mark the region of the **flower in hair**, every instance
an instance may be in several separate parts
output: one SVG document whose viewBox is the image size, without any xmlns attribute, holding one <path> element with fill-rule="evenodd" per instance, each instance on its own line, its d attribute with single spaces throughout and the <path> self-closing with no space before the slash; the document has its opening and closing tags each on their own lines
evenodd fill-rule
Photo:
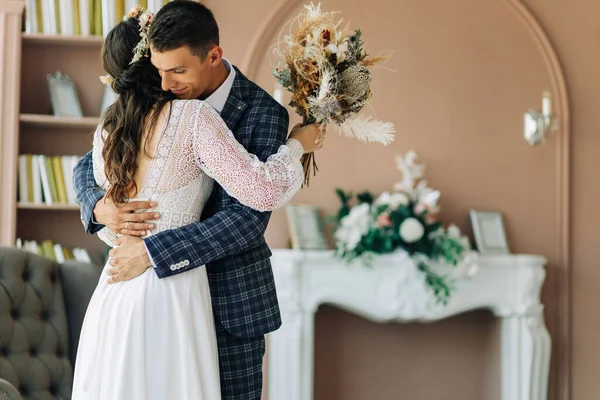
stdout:
<svg viewBox="0 0 600 400">
<path fill-rule="evenodd" d="M 142 14 L 140 18 L 139 19 L 140 29 L 141 31 L 145 29 L 146 25 L 152 22 L 153 16 L 153 14 L 149 12 Z"/>
<path fill-rule="evenodd" d="M 139 4 L 136 5 L 136 6 L 130 9 L 128 13 L 124 16 L 123 20 L 127 20 L 131 18 L 136 18 L 141 14 L 142 14 L 144 10 L 142 6 Z"/>
<path fill-rule="evenodd" d="M 106 85 L 111 85 L 114 80 L 114 79 L 110 74 L 106 74 L 108 75 L 100 76 L 99 78 L 102 83 Z"/>
<path fill-rule="evenodd" d="M 148 57 L 149 53 L 149 46 L 148 33 L 151 23 L 153 19 L 153 14 L 149 12 L 145 12 L 139 17 L 140 31 L 140 40 L 134 49 L 134 54 L 132 59 L 130 65 L 138 61 L 143 57 Z"/>
</svg>

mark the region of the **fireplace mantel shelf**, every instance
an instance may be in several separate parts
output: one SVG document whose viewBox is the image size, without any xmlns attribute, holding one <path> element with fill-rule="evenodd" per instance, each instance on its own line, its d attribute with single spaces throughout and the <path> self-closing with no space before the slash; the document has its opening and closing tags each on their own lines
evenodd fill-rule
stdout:
<svg viewBox="0 0 600 400">
<path fill-rule="evenodd" d="M 309 400 L 313 399 L 314 315 L 321 304 L 330 304 L 377 323 L 394 321 L 400 323 L 436 321 L 476 309 L 488 309 L 502 321 L 502 400 L 546 400 L 550 356 L 550 337 L 544 323 L 540 294 L 545 275 L 546 258 L 534 255 L 500 255 L 475 257 L 472 276 L 459 280 L 448 304 L 443 305 L 426 296 L 403 266 L 412 261 L 401 254 L 377 257 L 369 269 L 357 263 L 350 265 L 333 257 L 333 253 L 328 251 L 299 251 L 282 249 L 273 251 L 272 261 L 282 315 L 283 325 L 279 330 L 269 335 L 268 368 L 269 372 L 268 391 L 270 399 Z"/>
</svg>

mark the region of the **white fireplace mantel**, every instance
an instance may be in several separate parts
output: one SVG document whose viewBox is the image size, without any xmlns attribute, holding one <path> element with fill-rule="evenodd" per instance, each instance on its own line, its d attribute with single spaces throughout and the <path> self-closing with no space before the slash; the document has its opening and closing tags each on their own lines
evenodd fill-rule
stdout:
<svg viewBox="0 0 600 400">
<path fill-rule="evenodd" d="M 377 257 L 370 269 L 357 263 L 350 265 L 333 257 L 333 253 L 328 251 L 273 250 L 272 262 L 283 320 L 283 327 L 268 336 L 268 395 L 270 400 L 313 400 L 314 318 L 319 305 L 327 303 L 377 323 L 395 321 L 401 323 L 435 321 L 472 310 L 486 308 L 502 320 L 501 400 L 546 400 L 551 340 L 543 319 L 543 306 L 540 300 L 541 289 L 545 276 L 545 257 L 531 255 L 500 255 L 475 257 L 476 271 L 472 276 L 459 280 L 448 304 L 444 306 L 432 300 L 428 301 L 413 290 L 415 283 L 405 272 L 409 258 L 401 254 Z"/>
</svg>

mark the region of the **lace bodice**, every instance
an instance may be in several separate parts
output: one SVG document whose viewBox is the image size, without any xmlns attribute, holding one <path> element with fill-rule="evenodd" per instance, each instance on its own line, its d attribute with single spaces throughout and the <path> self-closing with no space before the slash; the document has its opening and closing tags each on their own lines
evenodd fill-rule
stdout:
<svg viewBox="0 0 600 400">
<path fill-rule="evenodd" d="M 201 213 L 212 191 L 214 179 L 232 196 L 243 204 L 260 211 L 270 211 L 285 205 L 302 185 L 303 171 L 300 161 L 303 149 L 298 141 L 291 139 L 264 163 L 244 148 L 235 138 L 219 115 L 210 105 L 198 100 L 174 100 L 169 118 L 163 125 L 154 153 L 136 199 L 148 199 L 157 201 L 157 210 L 161 216 L 151 234 L 164 230 L 176 228 L 199 221 Z M 102 189 L 107 190 L 109 186 L 104 170 L 105 165 L 102 155 L 105 134 L 100 125 L 94 134 L 93 153 L 93 167 L 95 180 Z M 104 227 L 97 235 L 112 247 L 118 235 Z"/>
</svg>

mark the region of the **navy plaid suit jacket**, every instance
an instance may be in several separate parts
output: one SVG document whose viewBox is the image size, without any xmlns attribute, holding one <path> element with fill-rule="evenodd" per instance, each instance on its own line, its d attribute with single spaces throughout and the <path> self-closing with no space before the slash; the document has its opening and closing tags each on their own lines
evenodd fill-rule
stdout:
<svg viewBox="0 0 600 400">
<path fill-rule="evenodd" d="M 203 212 L 201 221 L 181 228 L 161 232 L 144 239 L 156 267 L 155 271 L 160 279 L 206 265 L 214 313 L 223 326 L 232 334 L 242 338 L 254 338 L 280 328 L 281 320 L 270 259 L 271 253 L 264 239 L 264 235 L 271 213 L 257 211 L 243 205 L 226 193 L 219 185 L 215 184 L 215 189 Z M 256 154 L 261 161 L 265 161 L 286 141 L 289 122 L 287 110 L 235 68 L 237 73 L 229 97 L 221 115 L 236 138 L 250 153 Z M 94 206 L 105 193 L 96 186 L 93 174 L 92 159 L 90 151 L 75 167 L 73 179 L 78 203 L 81 207 L 81 220 L 88 233 L 97 233 L 103 226 L 92 223 Z M 173 271 L 170 267 L 184 260 L 189 260 L 189 265 Z"/>
</svg>

